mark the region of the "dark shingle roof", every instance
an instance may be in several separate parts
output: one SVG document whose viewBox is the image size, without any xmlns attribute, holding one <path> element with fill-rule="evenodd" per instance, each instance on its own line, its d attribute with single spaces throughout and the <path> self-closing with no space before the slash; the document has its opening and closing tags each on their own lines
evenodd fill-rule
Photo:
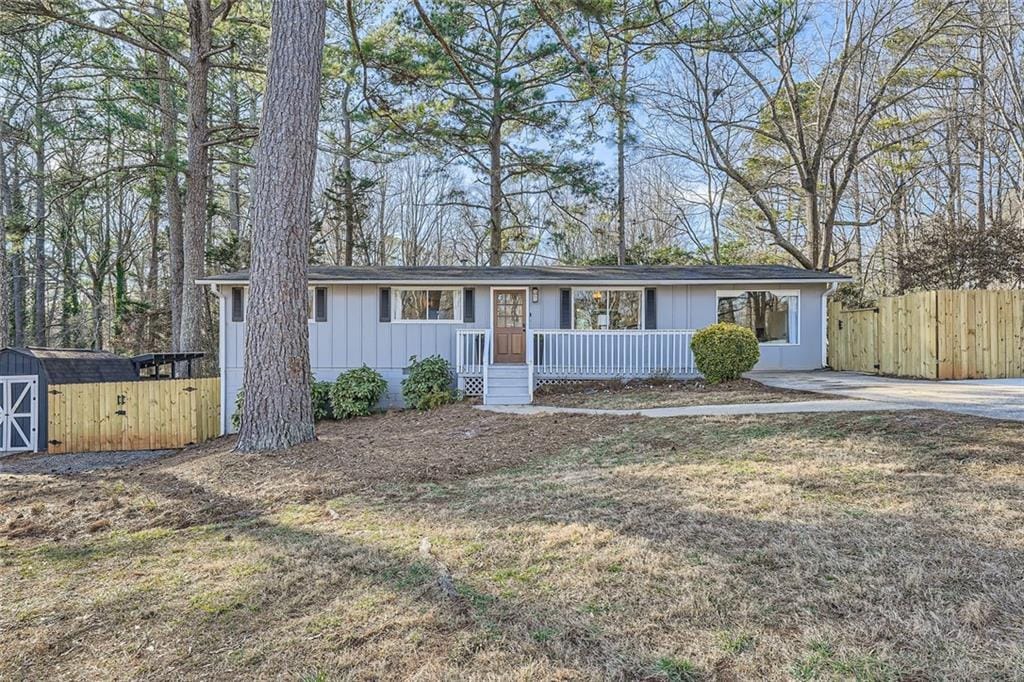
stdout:
<svg viewBox="0 0 1024 682">
<path fill-rule="evenodd" d="M 84 383 L 122 381 L 133 381 L 139 378 L 138 373 L 130 359 L 109 352 L 84 349 L 65 349 L 28 347 L 5 349 L 37 358 L 43 366 L 49 383 L 54 384 Z"/>
<path fill-rule="evenodd" d="M 497 267 L 455 266 L 392 266 L 378 267 L 310 266 L 309 282 L 449 282 L 453 283 L 504 282 L 513 281 L 527 283 L 609 282 L 700 281 L 842 281 L 850 278 L 840 274 L 815 271 L 780 265 L 678 266 L 519 266 Z M 248 282 L 248 270 L 205 277 L 201 283 Z"/>
</svg>

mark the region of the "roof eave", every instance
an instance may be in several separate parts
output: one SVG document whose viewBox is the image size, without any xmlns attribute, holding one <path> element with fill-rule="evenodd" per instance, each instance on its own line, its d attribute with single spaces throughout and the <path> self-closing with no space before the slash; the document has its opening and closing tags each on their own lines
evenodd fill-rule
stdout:
<svg viewBox="0 0 1024 682">
<path fill-rule="evenodd" d="M 824 284 L 837 282 L 852 281 L 853 277 L 843 276 L 804 278 L 760 278 L 694 279 L 574 279 L 512 278 L 499 280 L 491 279 L 415 279 L 409 280 L 387 279 L 332 279 L 308 278 L 309 284 L 328 285 L 387 285 L 391 286 L 442 285 L 448 286 L 459 285 L 489 286 L 518 285 L 539 286 L 582 285 L 665 286 L 739 284 L 743 283 L 758 284 Z M 212 285 L 210 286 L 249 284 L 247 279 L 204 279 L 196 280 L 196 285 Z"/>
</svg>

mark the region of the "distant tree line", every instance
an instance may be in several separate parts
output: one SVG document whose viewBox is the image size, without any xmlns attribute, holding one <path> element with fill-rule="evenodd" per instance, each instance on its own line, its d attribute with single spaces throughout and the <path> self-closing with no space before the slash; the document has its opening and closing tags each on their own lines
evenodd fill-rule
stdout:
<svg viewBox="0 0 1024 682">
<path fill-rule="evenodd" d="M 776 262 L 855 274 L 859 298 L 926 288 L 1024 285 L 1024 10 L 1019 0 L 853 0 L 849 2 L 640 0 L 332 0 L 327 3 L 312 219 L 308 227 L 312 261 L 339 264 L 721 263 Z M 0 6 L 0 343 L 97 347 L 120 349 L 215 349 L 215 308 L 196 277 L 249 266 L 255 168 L 264 103 L 271 2 L 267 0 L 8 0 Z"/>
</svg>

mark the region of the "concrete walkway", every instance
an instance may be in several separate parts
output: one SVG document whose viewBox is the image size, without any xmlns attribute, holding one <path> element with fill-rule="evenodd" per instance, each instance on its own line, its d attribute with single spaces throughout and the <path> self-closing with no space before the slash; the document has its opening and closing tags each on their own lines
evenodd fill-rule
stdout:
<svg viewBox="0 0 1024 682">
<path fill-rule="evenodd" d="M 898 410 L 921 409 L 916 406 L 900 403 L 890 403 L 851 399 L 819 400 L 794 402 L 730 404 L 638 409 L 607 409 L 564 407 L 537 405 L 476 405 L 476 409 L 499 413 L 523 415 L 560 414 L 610 415 L 617 416 L 641 416 L 655 418 L 689 416 L 724 416 L 769 414 Z"/>
<path fill-rule="evenodd" d="M 822 370 L 805 372 L 751 372 L 747 377 L 773 387 L 824 393 L 873 402 L 880 409 L 892 409 L 881 405 L 897 404 L 926 409 L 935 409 L 954 413 L 1024 422 L 1024 378 L 1005 379 L 942 381 L 907 379 Z"/>
</svg>

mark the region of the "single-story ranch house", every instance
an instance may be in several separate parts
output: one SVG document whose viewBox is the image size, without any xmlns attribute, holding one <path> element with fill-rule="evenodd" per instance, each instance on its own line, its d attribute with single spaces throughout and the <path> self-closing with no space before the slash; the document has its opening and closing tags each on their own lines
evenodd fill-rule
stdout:
<svg viewBox="0 0 1024 682">
<path fill-rule="evenodd" d="M 720 320 L 750 326 L 761 342 L 761 358 L 755 370 L 803 370 L 825 366 L 825 299 L 846 276 L 775 265 L 739 266 L 449 267 L 357 267 L 311 266 L 309 274 L 309 329 L 311 366 L 317 380 L 333 380 L 339 373 L 365 364 L 379 371 L 389 382 L 388 401 L 400 403 L 400 383 L 411 356 L 441 355 L 452 363 L 460 389 L 491 404 L 529 404 L 537 385 L 567 380 L 653 377 L 685 377 L 697 375 L 689 345 L 693 331 Z M 222 425 L 227 431 L 235 396 L 242 383 L 248 273 L 243 271 L 208 277 L 199 283 L 210 285 L 219 298 Z"/>
</svg>

